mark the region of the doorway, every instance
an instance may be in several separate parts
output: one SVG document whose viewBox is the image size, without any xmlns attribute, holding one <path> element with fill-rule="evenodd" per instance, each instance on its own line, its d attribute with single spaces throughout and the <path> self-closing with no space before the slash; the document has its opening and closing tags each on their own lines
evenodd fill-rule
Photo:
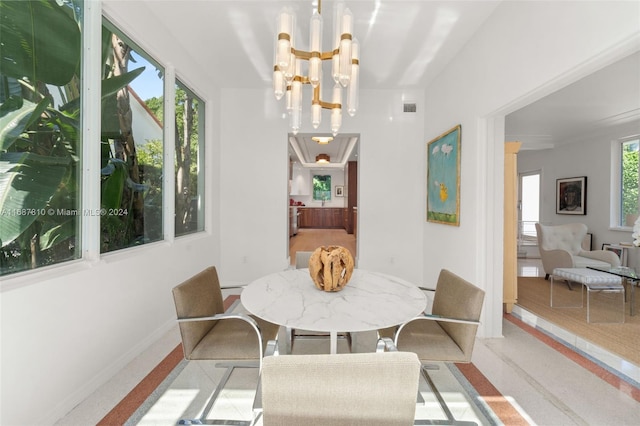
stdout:
<svg viewBox="0 0 640 426">
<path fill-rule="evenodd" d="M 288 203 L 289 227 L 287 249 L 290 265 L 295 265 L 296 251 L 312 251 L 321 246 L 336 245 L 348 248 L 355 261 L 357 253 L 357 218 L 358 196 L 358 162 L 359 134 L 344 134 L 334 137 L 320 133 L 288 135 Z"/>
<path fill-rule="evenodd" d="M 541 170 L 519 173 L 518 198 L 518 258 L 536 257 L 537 249 L 537 236 L 535 224 L 539 222 L 540 216 Z"/>
</svg>

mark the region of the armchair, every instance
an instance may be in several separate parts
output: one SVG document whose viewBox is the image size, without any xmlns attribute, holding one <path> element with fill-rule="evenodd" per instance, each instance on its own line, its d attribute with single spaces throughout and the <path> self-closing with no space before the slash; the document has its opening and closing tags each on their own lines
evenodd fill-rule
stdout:
<svg viewBox="0 0 640 426">
<path fill-rule="evenodd" d="M 545 273 L 545 279 L 549 278 L 555 268 L 585 268 L 589 266 L 612 267 L 620 266 L 620 259 L 614 252 L 603 250 L 594 250 L 592 251 L 584 250 L 581 245 L 584 238 L 587 233 L 587 226 L 581 223 L 575 223 L 552 226 L 536 223 L 538 246 Z"/>
<path fill-rule="evenodd" d="M 224 313 L 222 294 L 216 268 L 210 267 L 174 287 L 172 291 L 180 330 L 185 360 L 234 360 L 236 363 L 220 363 L 215 366 L 227 368 L 225 374 L 212 394 L 200 419 L 194 420 L 183 420 L 179 424 L 203 424 L 217 397 L 225 385 L 234 369 L 238 367 L 261 367 L 263 355 L 270 340 L 276 339 L 279 326 L 242 313 Z"/>
</svg>

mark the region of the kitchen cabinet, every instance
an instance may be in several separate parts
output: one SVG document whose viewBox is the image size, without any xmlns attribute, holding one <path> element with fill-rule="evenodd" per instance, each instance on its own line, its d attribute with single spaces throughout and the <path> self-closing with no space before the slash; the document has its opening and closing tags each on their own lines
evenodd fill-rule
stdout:
<svg viewBox="0 0 640 426">
<path fill-rule="evenodd" d="M 309 170 L 304 168 L 298 163 L 294 163 L 291 167 L 290 188 L 290 195 L 302 196 L 306 196 L 310 195 L 311 188 L 312 184 Z"/>
<path fill-rule="evenodd" d="M 346 170 L 346 184 L 347 208 L 349 213 L 346 216 L 345 228 L 348 234 L 355 233 L 355 225 L 353 217 L 350 213 L 353 209 L 357 207 L 357 196 L 358 198 L 357 189 L 358 189 L 357 178 L 358 174 L 357 169 L 358 163 L 354 161 L 349 161 Z"/>
<path fill-rule="evenodd" d="M 309 228 L 308 223 L 311 223 L 308 219 L 309 212 L 308 210 L 310 209 L 299 207 L 298 210 L 298 227 L 301 228 Z"/>
<path fill-rule="evenodd" d="M 299 218 L 299 228 L 344 228 L 344 208 L 319 208 L 307 207 L 307 208 L 298 208 L 300 214 Z"/>
</svg>

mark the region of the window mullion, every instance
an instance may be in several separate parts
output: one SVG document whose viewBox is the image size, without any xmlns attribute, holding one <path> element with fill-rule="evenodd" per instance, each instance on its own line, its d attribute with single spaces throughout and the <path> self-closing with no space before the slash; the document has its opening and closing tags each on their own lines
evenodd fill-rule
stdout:
<svg viewBox="0 0 640 426">
<path fill-rule="evenodd" d="M 84 9 L 83 53 L 82 70 L 83 80 L 81 100 L 82 110 L 82 199 L 80 203 L 81 213 L 81 237 L 83 258 L 92 261 L 97 261 L 100 256 L 100 215 L 88 213 L 100 211 L 100 168 L 101 148 L 100 144 L 101 130 L 101 78 L 102 66 L 101 43 L 102 17 L 101 2 L 87 1 Z"/>
<path fill-rule="evenodd" d="M 175 137 L 176 133 L 175 124 L 175 119 L 171 119 L 176 115 L 175 100 L 176 94 L 175 69 L 173 65 L 167 64 L 165 68 L 164 105 L 164 138 L 163 185 L 164 237 L 165 241 L 172 242 L 175 238 L 175 150 L 176 142 Z"/>
</svg>

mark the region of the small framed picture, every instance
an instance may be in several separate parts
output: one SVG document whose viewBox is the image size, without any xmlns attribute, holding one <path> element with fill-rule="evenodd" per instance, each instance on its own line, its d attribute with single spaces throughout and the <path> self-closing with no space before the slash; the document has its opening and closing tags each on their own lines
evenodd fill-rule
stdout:
<svg viewBox="0 0 640 426">
<path fill-rule="evenodd" d="M 582 215 L 586 215 L 586 202 L 587 180 L 587 176 L 578 177 L 557 179 L 556 198 L 556 214 Z"/>
<path fill-rule="evenodd" d="M 339 185 L 335 186 L 335 196 L 338 197 L 343 197 L 344 195 L 344 186 L 340 186 Z"/>
<path fill-rule="evenodd" d="M 603 244 L 602 247 L 603 250 L 611 251 L 615 253 L 620 259 L 621 261 L 621 265 L 626 265 L 627 263 L 627 250 L 620 246 L 613 245 L 607 244 Z"/>
</svg>

